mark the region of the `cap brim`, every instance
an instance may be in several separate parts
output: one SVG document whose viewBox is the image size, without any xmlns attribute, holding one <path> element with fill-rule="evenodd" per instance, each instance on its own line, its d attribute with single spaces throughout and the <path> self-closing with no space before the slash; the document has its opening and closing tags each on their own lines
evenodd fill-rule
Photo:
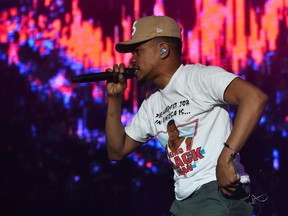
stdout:
<svg viewBox="0 0 288 216">
<path fill-rule="evenodd" d="M 153 38 L 139 38 L 137 39 L 133 39 L 126 41 L 117 43 L 115 47 L 116 51 L 122 53 L 126 53 L 133 52 L 137 46 L 141 45 L 140 44 L 145 42 Z"/>
</svg>

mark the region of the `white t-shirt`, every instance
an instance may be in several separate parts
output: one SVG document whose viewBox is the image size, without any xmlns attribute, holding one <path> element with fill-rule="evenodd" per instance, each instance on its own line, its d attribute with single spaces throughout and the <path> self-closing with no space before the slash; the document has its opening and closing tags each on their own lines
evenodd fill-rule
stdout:
<svg viewBox="0 0 288 216">
<path fill-rule="evenodd" d="M 130 124 L 126 126 L 125 131 L 130 137 L 137 141 L 146 142 L 152 137 L 156 137 L 167 152 L 167 156 L 174 170 L 175 192 L 176 199 L 181 200 L 187 197 L 204 184 L 216 179 L 216 166 L 218 157 L 223 148 L 223 144 L 227 139 L 231 131 L 232 125 L 229 112 L 228 107 L 224 100 L 224 91 L 230 83 L 237 75 L 230 73 L 219 67 L 213 66 L 206 66 L 199 64 L 193 65 L 181 65 L 172 77 L 168 84 L 164 89 L 156 91 L 143 101 L 138 112 L 133 119 Z M 166 147 L 169 138 L 167 130 L 167 123 L 174 119 L 180 137 L 189 137 L 190 146 L 187 148 L 186 140 L 179 146 L 177 150 L 172 151 Z"/>
</svg>

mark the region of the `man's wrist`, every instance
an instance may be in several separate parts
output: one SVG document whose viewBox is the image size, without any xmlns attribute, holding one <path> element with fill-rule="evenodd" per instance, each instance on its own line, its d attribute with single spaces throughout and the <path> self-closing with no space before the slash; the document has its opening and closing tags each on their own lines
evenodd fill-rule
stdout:
<svg viewBox="0 0 288 216">
<path fill-rule="evenodd" d="M 224 142 L 223 144 L 225 145 L 223 146 L 231 150 L 231 157 L 234 158 L 235 158 L 237 154 L 240 154 L 234 150 L 228 143 Z"/>
</svg>

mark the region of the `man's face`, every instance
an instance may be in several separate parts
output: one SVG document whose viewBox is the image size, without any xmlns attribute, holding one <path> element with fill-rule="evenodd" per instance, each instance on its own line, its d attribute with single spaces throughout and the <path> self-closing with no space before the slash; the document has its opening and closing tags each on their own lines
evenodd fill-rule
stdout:
<svg viewBox="0 0 288 216">
<path fill-rule="evenodd" d="M 167 130 L 170 142 L 171 141 L 172 141 L 178 138 L 179 136 L 179 132 L 176 126 L 174 125 L 176 124 L 172 124 L 167 126 Z"/>
<path fill-rule="evenodd" d="M 133 67 L 137 69 L 136 72 L 136 76 L 138 81 L 140 81 L 153 80 L 157 74 L 157 65 L 160 57 L 159 56 L 159 50 L 156 43 L 152 40 L 150 40 L 146 42 L 141 44 L 135 48 L 135 49 L 132 53 L 133 55 L 130 61 L 130 63 Z"/>
</svg>

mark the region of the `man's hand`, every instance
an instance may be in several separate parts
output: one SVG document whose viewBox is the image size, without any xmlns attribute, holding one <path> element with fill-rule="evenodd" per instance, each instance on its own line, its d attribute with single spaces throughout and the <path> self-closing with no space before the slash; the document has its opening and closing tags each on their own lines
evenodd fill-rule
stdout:
<svg viewBox="0 0 288 216">
<path fill-rule="evenodd" d="M 119 81 L 118 83 L 108 82 L 107 83 L 106 87 L 107 93 L 109 97 L 118 97 L 122 96 L 124 92 L 127 87 L 127 83 L 123 75 L 122 74 L 124 71 L 124 64 L 120 64 L 119 66 L 115 64 L 113 67 L 113 69 L 108 68 L 107 70 L 106 68 L 106 72 L 119 72 L 119 76 L 118 81 Z"/>
<path fill-rule="evenodd" d="M 233 196 L 236 191 L 236 190 L 239 185 L 240 181 L 240 177 L 238 173 L 237 173 L 233 164 L 233 158 L 232 158 L 230 153 L 227 154 L 224 149 L 218 158 L 218 162 L 216 168 L 216 174 L 218 185 L 222 193 L 226 196 Z"/>
</svg>

